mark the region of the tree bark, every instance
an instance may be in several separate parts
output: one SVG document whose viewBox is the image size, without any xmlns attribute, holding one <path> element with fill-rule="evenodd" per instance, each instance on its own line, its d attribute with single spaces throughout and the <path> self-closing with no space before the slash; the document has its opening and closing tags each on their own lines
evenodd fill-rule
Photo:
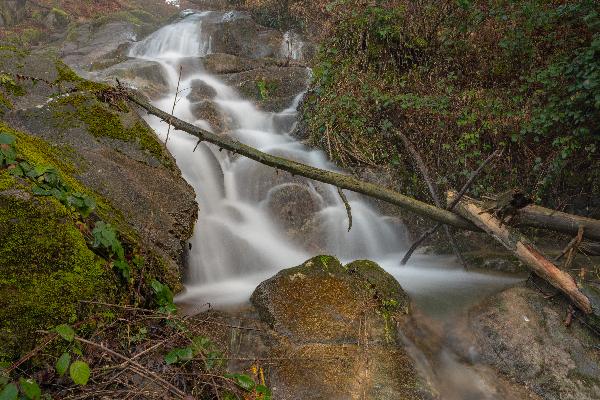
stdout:
<svg viewBox="0 0 600 400">
<path fill-rule="evenodd" d="M 530 205 L 519 210 L 513 222 L 518 225 L 541 228 L 555 231 L 575 236 L 578 231 L 579 227 L 583 227 L 584 231 L 584 238 L 600 241 L 600 220 L 593 219 L 566 213 L 559 211 L 550 209 L 535 205 Z"/>
<path fill-rule="evenodd" d="M 271 155 L 244 144 L 225 135 L 219 135 L 209 132 L 191 124 L 176 118 L 141 99 L 132 92 L 127 92 L 128 99 L 152 114 L 171 124 L 175 129 L 185 131 L 199 139 L 254 160 L 262 164 L 289 172 L 294 175 L 298 175 L 321 182 L 333 185 L 341 189 L 345 189 L 384 201 L 422 216 L 460 229 L 476 231 L 483 231 L 479 227 L 457 214 L 423 202 L 389 189 L 342 174 L 317 168 L 283 158 Z M 576 236 L 580 224 L 584 225 L 584 238 L 600 241 L 600 221 L 559 212 L 536 206 L 529 206 L 517 211 L 520 225 L 537 227 L 556 231 Z"/>
<path fill-rule="evenodd" d="M 535 273 L 565 294 L 572 302 L 586 314 L 590 314 L 592 310 L 591 302 L 579 289 L 573 278 L 566 272 L 561 270 L 547 258 L 523 235 L 515 229 L 504 224 L 498 218 L 486 211 L 475 202 L 467 198 L 463 198 L 456 206 L 456 210 L 463 216 L 488 233 L 511 251 L 526 265 Z M 458 195 L 453 191 L 448 191 L 448 201 L 450 202 Z"/>
</svg>

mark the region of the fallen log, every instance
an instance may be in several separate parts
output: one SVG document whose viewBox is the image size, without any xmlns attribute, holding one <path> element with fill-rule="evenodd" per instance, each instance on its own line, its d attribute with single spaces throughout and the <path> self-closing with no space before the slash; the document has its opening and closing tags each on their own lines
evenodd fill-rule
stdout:
<svg viewBox="0 0 600 400">
<path fill-rule="evenodd" d="M 593 219 L 571 214 L 534 205 L 530 205 L 519 210 L 516 215 L 513 223 L 517 225 L 546 229 L 571 235 L 573 236 L 577 234 L 579 227 L 583 227 L 584 231 L 584 238 L 592 240 L 600 241 L 600 220 Z"/>
<path fill-rule="evenodd" d="M 227 150 L 246 157 L 268 166 L 321 182 L 333 185 L 341 189 L 345 189 L 390 203 L 429 219 L 461 229 L 476 231 L 482 231 L 476 225 L 455 213 L 426 203 L 381 186 L 357 179 L 352 176 L 313 167 L 284 158 L 271 155 L 244 144 L 226 135 L 220 135 L 212 133 L 172 116 L 143 100 L 132 91 L 123 91 L 129 100 L 144 109 L 150 114 L 155 115 L 171 125 L 177 130 L 184 131 L 196 137 L 201 141 L 205 141 Z M 584 225 L 585 239 L 600 241 L 600 221 L 564 213 L 535 206 L 529 206 L 517 211 L 520 226 L 532 226 L 556 231 L 576 236 L 580 223 Z"/>
<path fill-rule="evenodd" d="M 590 300 L 580 290 L 573 278 L 566 272 L 561 270 L 547 258 L 523 235 L 517 230 L 505 224 L 491 213 L 485 211 L 475 200 L 463 197 L 455 207 L 459 214 L 468 219 L 497 240 L 520 259 L 523 263 L 539 276 L 566 295 L 577 307 L 586 314 L 592 313 L 592 306 Z M 447 193 L 448 202 L 452 202 L 458 195 L 454 190 Z"/>
</svg>

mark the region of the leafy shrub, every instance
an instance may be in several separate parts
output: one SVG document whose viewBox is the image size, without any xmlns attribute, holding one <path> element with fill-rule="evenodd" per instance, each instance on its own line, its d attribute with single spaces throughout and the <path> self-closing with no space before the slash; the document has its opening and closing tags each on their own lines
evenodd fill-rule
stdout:
<svg viewBox="0 0 600 400">
<path fill-rule="evenodd" d="M 600 154 L 598 150 L 600 123 L 600 54 L 600 4 L 592 0 L 550 2 L 539 0 L 497 1 L 488 0 L 458 1 L 453 0 L 412 2 L 405 0 L 386 0 L 377 2 L 330 2 L 327 22 L 314 68 L 314 78 L 303 111 L 310 141 L 325 150 L 333 160 L 349 168 L 370 168 L 390 171 L 404 192 L 429 200 L 428 191 L 395 131 L 401 130 L 418 149 L 443 189 L 462 186 L 471 172 L 495 149 L 504 149 L 504 157 L 473 186 L 471 194 L 476 195 L 519 187 L 528 191 L 540 202 L 555 207 L 564 204 L 576 204 L 572 212 L 600 213 Z"/>
</svg>

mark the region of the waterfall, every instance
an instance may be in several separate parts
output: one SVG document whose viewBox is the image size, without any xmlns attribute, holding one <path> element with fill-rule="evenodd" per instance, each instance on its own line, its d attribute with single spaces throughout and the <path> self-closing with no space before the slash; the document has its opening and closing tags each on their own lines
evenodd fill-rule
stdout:
<svg viewBox="0 0 600 400">
<path fill-rule="evenodd" d="M 480 284 L 487 276 L 467 273 L 457 268 L 439 268 L 439 264 L 452 265 L 452 260 L 415 255 L 411 264 L 401 269 L 397 263 L 408 244 L 405 229 L 397 220 L 381 214 L 359 195 L 347 193 L 353 216 L 353 229 L 348 233 L 348 221 L 345 207 L 335 187 L 290 176 L 245 158 L 230 154 L 211 145 L 198 144 L 192 136 L 179 132 L 171 132 L 168 146 L 185 178 L 194 188 L 200 208 L 199 217 L 190 245 L 189 272 L 185 283 L 186 291 L 177 297 L 182 302 L 223 304 L 244 302 L 259 282 L 271 276 L 280 269 L 298 265 L 317 253 L 334 255 L 346 262 L 356 259 L 373 259 L 394 274 L 409 292 L 414 288 L 428 296 L 440 291 L 449 292 Z M 188 69 L 190 57 L 195 60 L 193 71 L 187 71 L 179 84 L 184 91 L 198 81 L 212 88 L 216 94 L 213 102 L 228 123 L 230 134 L 240 141 L 268 153 L 282 156 L 323 169 L 340 172 L 326 157 L 324 153 L 307 147 L 289 135 L 290 126 L 276 121 L 295 119 L 302 92 L 298 94 L 286 110 L 278 113 L 263 112 L 220 80 L 203 69 L 201 58 L 211 53 L 211 36 L 203 32 L 203 22 L 216 16 L 211 12 L 189 13 L 182 19 L 157 31 L 131 48 L 130 56 L 159 62 L 170 83 L 171 93 L 153 103 L 158 107 L 171 112 L 179 76 L 179 67 L 185 62 Z M 314 208 L 308 241 L 318 245 L 316 249 L 290 239 L 273 213 L 272 202 L 288 190 L 297 189 L 299 184 Z M 183 92 L 178 98 L 174 116 L 212 131 L 215 127 L 208 121 L 193 117 L 192 104 Z M 298 38 L 287 35 L 281 38 L 286 54 L 299 58 Z M 166 139 L 167 125 L 154 117 L 146 118 L 162 140 Z M 225 14 L 219 19 L 227 20 Z"/>
</svg>

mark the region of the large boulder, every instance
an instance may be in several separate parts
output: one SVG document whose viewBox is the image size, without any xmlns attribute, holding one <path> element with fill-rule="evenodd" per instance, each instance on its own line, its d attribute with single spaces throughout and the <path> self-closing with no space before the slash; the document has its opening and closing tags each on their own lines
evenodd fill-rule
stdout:
<svg viewBox="0 0 600 400">
<path fill-rule="evenodd" d="M 32 165 L 53 167 L 69 189 L 94 199 L 97 205 L 93 214 L 88 217 L 78 215 L 55 199 L 35 196 L 30 180 L 12 177 L 6 169 L 0 168 L 0 296 L 0 358 L 12 358 L 30 350 L 36 338 L 35 330 L 47 330 L 61 323 L 71 323 L 86 316 L 79 300 L 94 300 L 118 303 L 139 296 L 137 300 L 150 302 L 153 296 L 146 284 L 155 278 L 180 291 L 185 244 L 191 235 L 197 214 L 194 191 L 182 177 L 172 157 L 143 119 L 123 101 L 105 103 L 96 98 L 106 89 L 104 85 L 83 80 L 49 53 L 36 53 L 26 56 L 15 53 L 12 58 L 0 62 L 0 68 L 13 74 L 42 77 L 50 83 L 22 81 L 8 98 L 9 106 L 4 112 L 0 130 L 16 137 L 15 147 L 18 155 Z M 132 275 L 140 279 L 136 290 L 119 280 L 109 261 L 94 252 L 90 241 L 91 230 L 99 219 L 110 224 L 117 230 L 128 255 L 139 254 L 144 258 L 143 269 L 132 269 Z"/>
<path fill-rule="evenodd" d="M 281 57 L 280 49 L 283 38 L 283 34 L 278 31 L 264 27 L 254 22 L 250 15 L 245 12 L 233 11 L 227 12 L 213 12 L 203 18 L 202 27 L 202 35 L 205 40 L 210 39 L 212 53 L 225 53 L 248 58 Z"/>
<path fill-rule="evenodd" d="M 318 256 L 297 267 L 284 270 L 258 286 L 250 299 L 262 320 L 269 325 L 280 339 L 279 345 L 271 349 L 272 354 L 283 359 L 294 357 L 302 360 L 301 368 L 297 362 L 284 362 L 271 369 L 271 383 L 276 399 L 358 399 L 363 398 L 382 399 L 422 399 L 431 397 L 429 390 L 418 375 L 411 359 L 399 343 L 396 328 L 396 321 L 407 318 L 409 303 L 407 296 L 394 278 L 374 263 L 360 260 L 344 266 L 334 257 Z"/>
<path fill-rule="evenodd" d="M 307 68 L 299 67 L 264 67 L 247 71 L 220 76 L 223 82 L 239 91 L 242 96 L 257 103 L 260 108 L 266 111 L 280 112 L 291 106 L 296 96 L 306 90 L 310 76 L 310 72 Z"/>
<path fill-rule="evenodd" d="M 598 348 L 598 337 L 586 326 L 575 319 L 569 326 L 565 326 L 568 304 L 558 296 L 549 299 L 544 297 L 538 290 L 524 286 L 519 286 L 504 291 L 486 300 L 483 304 L 471 311 L 469 321 L 469 329 L 476 345 L 464 351 L 476 355 L 481 361 L 494 367 L 514 381 L 521 383 L 546 400 L 590 400 L 600 398 L 600 352 Z"/>
</svg>

